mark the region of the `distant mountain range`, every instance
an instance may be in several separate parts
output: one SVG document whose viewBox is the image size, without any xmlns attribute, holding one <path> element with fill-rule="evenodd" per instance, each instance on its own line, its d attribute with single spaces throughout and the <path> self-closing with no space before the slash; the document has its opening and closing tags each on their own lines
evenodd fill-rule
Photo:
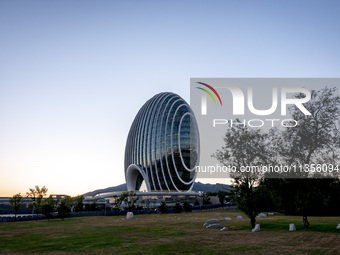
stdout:
<svg viewBox="0 0 340 255">
<path fill-rule="evenodd" d="M 193 187 L 192 191 L 197 191 L 195 192 L 201 191 L 205 193 L 211 192 L 209 193 L 217 193 L 220 191 L 229 191 L 234 189 L 229 185 L 217 183 L 215 184 L 206 184 L 199 182 L 195 182 L 194 186 Z"/>
<path fill-rule="evenodd" d="M 199 182 L 195 182 L 192 191 L 197 191 L 195 192 L 201 191 L 205 193 L 211 192 L 212 193 L 216 193 L 222 190 L 223 191 L 229 191 L 233 189 L 230 185 L 222 184 L 219 183 L 215 184 L 206 184 Z M 96 190 L 83 194 L 83 196 L 93 196 L 99 193 L 115 192 L 122 191 L 127 191 L 127 186 L 126 184 L 122 184 L 120 185 Z"/>
</svg>

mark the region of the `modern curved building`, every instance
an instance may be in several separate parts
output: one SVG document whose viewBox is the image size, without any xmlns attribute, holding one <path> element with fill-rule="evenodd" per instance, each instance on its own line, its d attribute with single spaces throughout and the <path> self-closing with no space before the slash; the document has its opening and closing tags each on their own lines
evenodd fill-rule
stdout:
<svg viewBox="0 0 340 255">
<path fill-rule="evenodd" d="M 173 93 L 160 93 L 153 97 L 144 104 L 137 114 L 133 122 L 128 135 L 125 152 L 125 175 L 128 191 L 139 191 L 144 181 L 148 193 L 149 191 L 190 191 L 194 183 L 196 176 L 195 168 L 199 161 L 199 135 L 196 120 L 189 105 L 179 96 Z"/>
</svg>

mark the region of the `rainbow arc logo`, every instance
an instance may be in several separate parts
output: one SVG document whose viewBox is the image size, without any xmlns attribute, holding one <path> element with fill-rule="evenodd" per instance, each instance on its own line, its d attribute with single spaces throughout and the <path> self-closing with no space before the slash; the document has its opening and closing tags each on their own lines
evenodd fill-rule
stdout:
<svg viewBox="0 0 340 255">
<path fill-rule="evenodd" d="M 205 83 L 199 82 L 197 82 L 197 83 L 202 85 L 210 89 L 217 97 L 222 107 L 222 102 L 220 97 L 216 90 L 211 86 Z M 217 106 L 217 103 L 212 93 L 206 89 L 204 88 L 198 87 L 196 88 L 204 91 L 213 99 L 213 100 L 216 106 Z"/>
</svg>

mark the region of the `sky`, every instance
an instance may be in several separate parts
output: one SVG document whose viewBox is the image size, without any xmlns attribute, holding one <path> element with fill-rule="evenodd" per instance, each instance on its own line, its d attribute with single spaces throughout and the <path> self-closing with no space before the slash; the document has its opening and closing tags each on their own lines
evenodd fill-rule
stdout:
<svg viewBox="0 0 340 255">
<path fill-rule="evenodd" d="M 50 0 L 0 0 L 0 196 L 11 196 L 19 192 L 23 194 L 35 185 L 46 186 L 49 194 L 62 194 L 75 195 L 124 183 L 124 154 L 127 135 L 133 120 L 141 106 L 150 98 L 159 92 L 170 91 L 178 94 L 190 103 L 190 78 L 207 77 L 293 77 L 340 77 L 340 1 L 190 1 L 166 1 Z M 219 179 L 197 179 L 203 182 L 224 182 Z"/>
</svg>

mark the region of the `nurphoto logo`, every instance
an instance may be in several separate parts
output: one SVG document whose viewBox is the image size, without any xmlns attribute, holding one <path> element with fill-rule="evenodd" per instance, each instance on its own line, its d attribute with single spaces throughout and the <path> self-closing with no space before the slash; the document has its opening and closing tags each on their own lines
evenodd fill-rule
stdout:
<svg viewBox="0 0 340 255">
<path fill-rule="evenodd" d="M 285 176 L 290 178 L 329 177 L 340 175 L 340 156 L 339 136 L 340 96 L 337 90 L 340 86 L 340 79 L 333 78 L 203 78 L 194 78 L 190 79 L 191 87 L 191 99 L 190 104 L 197 121 L 200 137 L 200 144 L 201 152 L 200 165 L 196 168 L 199 177 L 208 178 L 220 178 L 226 175 L 251 174 L 273 178 Z"/>
<path fill-rule="evenodd" d="M 280 88 L 280 97 L 278 95 L 279 88 L 275 87 L 271 88 L 271 105 L 269 109 L 256 109 L 254 105 L 254 95 L 252 86 L 247 88 L 247 97 L 246 97 L 241 89 L 235 85 L 227 84 L 222 84 L 215 88 L 208 84 L 201 82 L 197 82 L 197 83 L 206 87 L 207 88 L 198 87 L 196 88 L 206 92 L 201 95 L 201 115 L 207 115 L 207 95 L 209 95 L 217 107 L 215 96 L 218 98 L 221 106 L 223 106 L 221 98 L 217 90 L 221 91 L 220 93 L 230 92 L 232 96 L 232 103 L 233 115 L 238 115 L 240 116 L 245 114 L 245 98 L 247 98 L 247 104 L 246 105 L 251 113 L 258 116 L 265 116 L 273 114 L 277 110 L 279 103 L 280 98 L 281 115 L 282 116 L 287 116 L 287 107 L 292 105 L 297 107 L 301 112 L 307 116 L 312 114 L 302 105 L 311 99 L 311 94 L 308 89 L 296 87 L 286 87 Z M 264 125 L 264 121 L 270 122 L 273 128 L 275 122 L 281 120 L 277 119 L 251 119 L 247 121 L 244 119 L 242 123 L 251 127 L 261 127 Z M 213 126 L 229 124 L 232 126 L 236 124 L 234 120 L 220 119 L 213 119 Z M 285 119 L 280 121 L 283 127 L 295 127 L 298 123 L 292 119 Z M 290 93 L 296 93 L 303 94 L 305 97 L 297 98 L 287 98 Z"/>
</svg>

